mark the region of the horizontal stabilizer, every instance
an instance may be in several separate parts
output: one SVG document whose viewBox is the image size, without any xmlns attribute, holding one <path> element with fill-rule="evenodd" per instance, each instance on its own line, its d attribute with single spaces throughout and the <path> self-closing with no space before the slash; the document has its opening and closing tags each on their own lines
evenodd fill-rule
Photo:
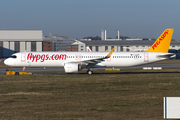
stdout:
<svg viewBox="0 0 180 120">
<path fill-rule="evenodd" d="M 176 56 L 174 53 L 167 53 L 169 54 L 159 55 L 156 57 L 161 58 L 166 58 L 167 59 L 172 58 Z"/>
</svg>

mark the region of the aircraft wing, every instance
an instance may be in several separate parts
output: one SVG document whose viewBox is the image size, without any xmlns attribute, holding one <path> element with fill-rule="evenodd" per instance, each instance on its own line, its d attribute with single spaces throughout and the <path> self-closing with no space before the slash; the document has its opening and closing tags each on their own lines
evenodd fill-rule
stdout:
<svg viewBox="0 0 180 120">
<path fill-rule="evenodd" d="M 73 61 L 69 63 L 77 63 L 87 65 L 91 64 L 95 64 L 100 63 L 100 62 L 105 60 L 106 59 L 110 58 L 114 50 L 114 48 L 113 48 L 110 53 L 106 56 L 102 58 L 97 58 L 85 60 L 79 61 Z"/>
<path fill-rule="evenodd" d="M 94 64 L 98 63 L 105 60 L 103 59 L 106 59 L 105 56 L 104 58 L 93 59 L 87 60 L 79 61 L 79 63 L 84 64 Z"/>
</svg>

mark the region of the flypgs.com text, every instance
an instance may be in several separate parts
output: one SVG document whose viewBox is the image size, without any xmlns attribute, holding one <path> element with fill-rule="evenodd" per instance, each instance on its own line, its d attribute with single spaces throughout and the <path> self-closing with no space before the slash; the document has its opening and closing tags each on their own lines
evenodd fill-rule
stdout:
<svg viewBox="0 0 180 120">
<path fill-rule="evenodd" d="M 32 60 L 32 62 L 37 62 L 38 61 L 43 62 L 47 60 L 66 60 L 67 55 L 65 54 L 54 54 L 50 56 L 49 54 L 45 54 L 39 55 L 41 54 L 36 54 L 34 55 L 33 53 L 29 53 L 27 56 L 27 60 Z"/>
</svg>

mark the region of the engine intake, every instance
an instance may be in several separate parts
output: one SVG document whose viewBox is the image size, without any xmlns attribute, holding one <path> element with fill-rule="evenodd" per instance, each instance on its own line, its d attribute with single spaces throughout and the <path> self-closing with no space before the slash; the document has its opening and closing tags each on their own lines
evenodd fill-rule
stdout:
<svg viewBox="0 0 180 120">
<path fill-rule="evenodd" d="M 66 73 L 72 73 L 77 72 L 82 69 L 80 64 L 74 63 L 65 63 L 64 65 L 64 69 Z"/>
</svg>

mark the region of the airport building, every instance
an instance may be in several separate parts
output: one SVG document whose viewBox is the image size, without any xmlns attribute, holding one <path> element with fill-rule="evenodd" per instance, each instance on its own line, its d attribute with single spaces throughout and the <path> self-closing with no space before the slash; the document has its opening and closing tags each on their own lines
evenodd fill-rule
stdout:
<svg viewBox="0 0 180 120">
<path fill-rule="evenodd" d="M 134 41 L 125 40 L 121 41 L 111 41 L 105 40 L 107 41 L 99 40 L 84 41 L 80 41 L 76 40 L 72 45 L 76 45 L 77 47 L 76 49 L 79 51 L 86 51 L 86 47 L 88 47 L 93 51 L 106 51 L 107 49 L 110 50 L 113 48 L 115 48 L 115 51 L 144 51 L 150 48 L 151 46 L 155 41 L 144 40 Z M 169 49 L 179 50 L 180 48 L 180 41 L 171 41 L 171 43 Z M 67 48 L 67 50 L 69 46 L 70 49 L 70 47 L 69 45 Z"/>
<path fill-rule="evenodd" d="M 43 36 L 42 30 L 0 30 L 0 58 L 5 58 L 10 56 L 14 53 L 28 51 L 26 52 L 35 51 L 40 51 L 38 52 L 45 51 L 67 51 L 67 45 L 70 45 L 76 41 L 72 38 L 65 36 L 49 35 L 51 36 Z"/>
<path fill-rule="evenodd" d="M 43 41 L 43 52 L 44 50 L 47 51 L 67 51 L 67 45 L 70 45 L 76 41 L 74 39 L 70 37 L 64 36 L 51 35 L 49 36 L 44 36 Z M 47 47 L 51 48 L 50 47 L 50 46 L 47 45 L 47 43 L 52 46 L 52 50 L 48 49 Z"/>
<path fill-rule="evenodd" d="M 67 47 L 67 51 L 86 51 L 86 47 L 88 47 L 93 51 L 103 51 L 112 50 L 110 49 L 115 48 L 115 51 L 144 51 L 148 49 L 155 41 L 155 39 L 139 38 L 120 37 L 120 32 L 118 29 L 117 39 L 107 39 L 107 31 L 106 29 L 102 29 L 101 32 L 101 40 L 92 40 L 88 38 L 89 39 L 83 39 L 75 40 L 75 41 L 72 45 L 68 45 Z M 170 49 L 176 49 L 176 50 L 180 49 L 180 42 L 176 41 L 172 41 L 171 44 Z M 75 48 L 77 49 L 74 49 Z"/>
<path fill-rule="evenodd" d="M 135 51 L 142 52 L 150 48 L 151 46 L 155 41 L 152 40 L 152 41 L 147 40 L 131 41 L 124 40 L 120 41 L 111 41 L 105 40 L 107 41 L 101 40 L 84 41 L 80 41 L 76 40 L 73 44 L 67 46 L 67 51 L 87 51 L 86 47 L 88 47 L 92 50 L 91 51 L 109 51 L 115 48 L 115 51 L 127 52 L 130 51 Z M 169 49 L 169 53 L 175 53 L 176 55 L 176 59 L 180 59 L 180 41 L 173 41 L 172 39 Z"/>
<path fill-rule="evenodd" d="M 43 51 L 52 51 L 52 42 L 50 41 L 43 41 Z"/>
<path fill-rule="evenodd" d="M 8 57 L 12 54 L 17 52 L 32 51 L 42 51 L 42 45 L 43 39 L 42 30 L 0 30 L 0 57 Z"/>
</svg>

